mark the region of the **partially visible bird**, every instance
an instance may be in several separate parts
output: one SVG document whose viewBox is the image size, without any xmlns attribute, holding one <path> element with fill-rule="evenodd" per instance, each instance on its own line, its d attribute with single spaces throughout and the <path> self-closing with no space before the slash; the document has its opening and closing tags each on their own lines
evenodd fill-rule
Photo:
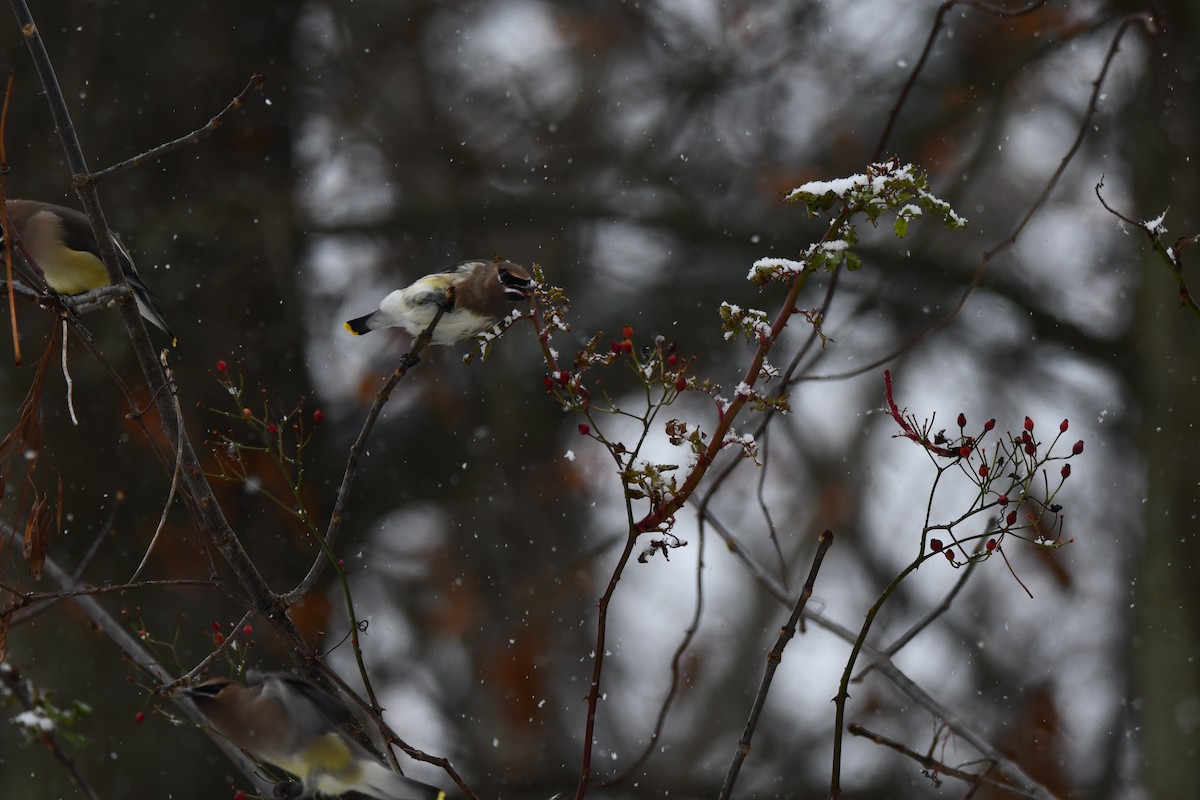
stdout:
<svg viewBox="0 0 1200 800">
<path fill-rule="evenodd" d="M 308 682 L 286 673 L 246 670 L 246 687 L 230 678 L 215 678 L 184 690 L 216 730 L 253 757 L 299 777 L 303 786 L 299 798 L 306 800 L 318 793 L 334 796 L 353 791 L 384 800 L 444 800 L 444 791 L 410 779 L 388 769 L 338 727 L 352 718 L 341 703 Z"/>
<path fill-rule="evenodd" d="M 534 287 L 534 282 L 526 269 L 509 261 L 490 261 L 473 260 L 463 262 L 443 272 L 426 275 L 407 287 L 392 292 L 383 299 L 378 310 L 345 323 L 344 327 L 357 336 L 382 328 L 398 327 L 415 336 L 421 333 L 432 321 L 440 304 L 447 308 L 434 332 L 431 344 L 442 345 L 450 344 L 482 332 L 508 314 L 515 303 L 528 299 Z"/>
<path fill-rule="evenodd" d="M 14 199 L 5 201 L 7 222 L 24 250 L 40 270 L 49 286 L 61 295 L 78 294 L 110 284 L 88 216 L 78 211 L 62 206 L 35 201 Z M 126 281 L 130 286 L 141 315 L 168 335 L 174 345 L 177 341 L 158 308 L 153 294 L 140 277 L 127 250 L 117 236 L 113 235 L 112 240 Z M 0 220 L 0 244 L 5 234 L 4 220 Z"/>
</svg>

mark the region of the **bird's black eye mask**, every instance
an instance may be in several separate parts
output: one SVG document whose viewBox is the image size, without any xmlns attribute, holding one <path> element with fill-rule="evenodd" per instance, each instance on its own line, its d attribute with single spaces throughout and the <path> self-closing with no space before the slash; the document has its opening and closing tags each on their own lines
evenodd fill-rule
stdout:
<svg viewBox="0 0 1200 800">
<path fill-rule="evenodd" d="M 508 299 L 518 301 L 527 299 L 533 286 L 533 279 L 520 277 L 513 274 L 501 265 L 497 265 L 499 282 L 505 287 L 505 294 Z"/>
</svg>

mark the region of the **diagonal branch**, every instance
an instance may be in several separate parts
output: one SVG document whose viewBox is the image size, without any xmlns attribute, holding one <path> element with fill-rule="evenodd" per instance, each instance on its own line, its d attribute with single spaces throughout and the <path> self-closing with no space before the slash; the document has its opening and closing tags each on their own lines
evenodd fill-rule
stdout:
<svg viewBox="0 0 1200 800">
<path fill-rule="evenodd" d="M 751 741 L 761 715 L 776 669 L 781 662 L 784 649 L 793 637 L 799 620 L 803 614 L 825 555 L 833 542 L 833 533 L 827 530 L 819 536 L 817 548 L 809 574 L 787 622 L 781 629 L 775 645 L 768 654 L 766 666 L 743 734 L 736 748 L 732 762 L 719 795 L 719 800 L 728 800 L 738 776 L 741 766 L 751 747 Z"/>
<path fill-rule="evenodd" d="M 158 159 L 169 153 L 189 145 L 198 143 L 214 134 L 221 125 L 225 117 L 233 111 L 242 107 L 247 96 L 254 91 L 263 92 L 266 77 L 261 73 L 255 73 L 245 88 L 221 111 L 202 127 L 173 141 L 156 146 L 145 152 L 124 161 L 88 175 L 88 179 L 93 183 L 97 183 L 110 176 L 142 165 Z"/>
<path fill-rule="evenodd" d="M 151 390 L 163 433 L 168 441 L 179 445 L 178 457 L 182 466 L 182 486 L 208 538 L 232 569 L 260 617 L 267 620 L 279 630 L 296 664 L 306 664 L 311 652 L 286 613 L 286 606 L 270 588 L 244 549 L 221 509 L 168 392 L 161 391 L 166 380 L 131 293 L 126 291 L 117 302 L 142 374 Z M 111 283 L 117 286 L 127 286 L 98 198 L 80 142 L 43 40 L 25 0 L 9 0 L 44 89 L 84 211 L 92 222 L 93 232 Z"/>
<path fill-rule="evenodd" d="M 298 600 L 312 588 L 328 560 L 333 560 L 332 549 L 340 531 L 349 495 L 357 474 L 359 460 L 365 450 L 368 438 L 384 406 L 388 401 L 396 386 L 420 360 L 419 355 L 430 344 L 437 326 L 447 308 L 440 304 L 428 327 L 414 341 L 409 352 L 404 355 L 400 364 L 388 378 L 377 393 L 359 434 L 350 449 L 342 482 L 339 487 L 327 529 L 322 539 L 322 552 L 317 557 L 304 579 L 294 588 L 284 596 L 284 602 L 290 605 Z"/>
</svg>

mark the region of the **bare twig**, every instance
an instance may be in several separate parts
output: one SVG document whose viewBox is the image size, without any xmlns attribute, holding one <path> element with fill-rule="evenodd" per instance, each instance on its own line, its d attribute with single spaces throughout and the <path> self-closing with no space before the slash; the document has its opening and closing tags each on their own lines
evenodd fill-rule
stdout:
<svg viewBox="0 0 1200 800">
<path fill-rule="evenodd" d="M 6 179 L 8 168 L 6 155 L 5 136 L 8 110 L 13 88 L 14 75 L 11 70 L 8 75 L 2 110 L 0 110 L 0 219 L 5 233 L 11 231 L 6 206 Z M 22 360 L 16 318 L 16 311 L 13 284 L 13 268 L 10 236 L 4 235 L 5 255 L 8 300 L 9 304 L 11 336 L 14 349 L 14 365 L 21 366 Z"/>
<path fill-rule="evenodd" d="M 893 656 L 921 632 L 952 607 L 953 601 L 965 586 L 979 562 L 974 559 L 969 559 L 951 590 L 945 595 L 939 604 L 932 608 L 907 630 L 893 641 L 890 645 L 882 650 L 889 657 Z M 852 680 L 856 683 L 862 681 L 865 676 L 874 666 L 873 661 Z"/>
<path fill-rule="evenodd" d="M 40 731 L 39 737 L 55 758 L 63 767 L 72 782 L 81 793 L 90 800 L 99 800 L 99 796 L 95 791 L 74 762 L 65 752 L 60 744 L 58 735 L 53 729 Z M 29 686 L 10 662 L 0 662 L 0 681 L 27 711 L 32 711 L 37 707 Z"/>
<path fill-rule="evenodd" d="M 446 310 L 446 306 L 440 305 L 429 325 L 413 342 L 409 352 L 405 354 L 400 365 L 391 374 L 377 393 L 358 436 L 350 449 L 342 482 L 339 487 L 326 531 L 321 541 L 323 552 L 319 555 L 302 581 L 284 596 L 284 601 L 290 605 L 298 600 L 311 589 L 327 562 L 333 558 L 332 550 L 341 528 L 344 513 L 357 472 L 358 463 L 365 449 L 368 438 L 383 408 L 397 385 L 419 361 L 419 355 L 431 341 L 437 326 Z"/>
<path fill-rule="evenodd" d="M 816 550 L 810 572 L 787 622 L 781 629 L 775 645 L 768 654 L 764 671 L 744 732 L 735 749 L 735 754 L 719 795 L 719 800 L 728 800 L 738 776 L 742 764 L 751 747 L 751 741 L 767 697 L 776 669 L 781 662 L 784 649 L 793 636 L 798 622 L 812 593 L 814 584 L 826 553 L 833 542 L 833 533 L 827 530 L 819 536 Z"/>
<path fill-rule="evenodd" d="M 68 348 L 69 326 L 65 319 L 62 323 L 61 365 L 66 386 L 66 398 L 69 415 L 74 425 L 78 427 L 79 423 L 75 410 L 73 400 L 73 391 L 74 385 L 68 369 Z"/>
<path fill-rule="evenodd" d="M 1124 16 L 1113 36 L 1098 76 L 1093 82 L 1093 88 L 1086 111 L 1082 117 L 1075 138 L 1042 190 L 1024 215 L 1005 237 L 982 254 L 972 278 L 955 305 L 947 314 L 911 335 L 892 351 L 853 370 L 825 375 L 802 376 L 796 380 L 814 381 L 843 380 L 873 371 L 911 349 L 918 341 L 956 320 L 969 299 L 980 285 L 992 260 L 1001 252 L 1013 245 L 1032 219 L 1043 207 L 1080 147 L 1092 125 L 1092 120 L 1097 111 L 1102 87 L 1125 32 L 1134 25 L 1140 23 L 1152 34 L 1158 31 L 1157 22 L 1152 14 L 1142 12 Z M 961 0 L 975 4 L 975 0 Z"/>
<path fill-rule="evenodd" d="M 167 518 L 176 496 L 182 464 L 182 457 L 183 448 L 182 441 L 177 441 L 175 446 L 176 458 L 167 498 L 164 504 L 162 513 L 151 540 L 141 561 L 129 581 L 134 582 L 145 566 L 166 524 Z M 160 362 L 163 369 L 176 415 L 182 419 L 182 411 L 179 404 L 177 386 L 168 362 L 168 352 L 165 348 L 160 354 Z M 180 425 L 179 432 L 180 439 L 184 434 L 184 428 Z"/>
<path fill-rule="evenodd" d="M 929 756 L 914 751 L 900 743 L 869 730 L 857 723 L 852 723 L 846 728 L 851 735 L 867 738 L 875 743 L 892 749 L 919 763 L 927 772 L 930 778 L 936 780 L 938 775 L 945 775 L 961 780 L 974 786 L 985 785 L 1018 797 L 1035 798 L 1036 794 L 1028 792 L 1012 785 L 989 778 L 986 773 L 980 774 L 968 772 L 945 764 Z"/>
<path fill-rule="evenodd" d="M 200 128 L 175 140 L 157 146 L 139 155 L 89 175 L 87 179 L 94 183 L 98 183 L 104 179 L 120 172 L 134 168 L 157 159 L 173 151 L 199 142 L 214 134 L 228 114 L 242 107 L 247 96 L 254 91 L 262 92 L 265 84 L 265 76 L 261 73 L 255 73 L 245 88 L 223 109 L 206 124 Z"/>
<path fill-rule="evenodd" d="M 159 688 L 159 693 L 168 694 L 177 687 L 189 685 L 199 677 L 212 664 L 222 657 L 227 650 L 231 648 L 238 639 L 245 636 L 243 632 L 246 626 L 252 620 L 253 612 L 247 612 L 232 629 L 229 634 L 224 636 L 219 645 L 186 674 L 182 675 L 170 684 Z"/>
<path fill-rule="evenodd" d="M 159 390 L 165 383 L 165 377 L 158 363 L 144 324 L 130 293 L 126 291 L 117 302 L 142 374 L 151 388 L 163 432 L 168 441 L 181 443 L 182 483 L 185 493 L 210 541 L 221 553 L 250 597 L 258 614 L 280 631 L 296 664 L 306 664 L 312 652 L 286 614 L 286 607 L 271 590 L 244 549 L 223 513 L 188 437 L 182 431 L 182 420 L 177 416 L 171 399 Z M 92 222 L 93 232 L 112 285 L 127 286 L 114 248 L 79 139 L 44 43 L 25 0 L 9 0 L 43 87 L 84 211 Z"/>
<path fill-rule="evenodd" d="M 45 560 L 44 573 L 63 590 L 54 597 L 69 599 L 126 657 L 133 664 L 145 672 L 160 685 L 172 683 L 169 673 L 141 644 L 125 625 L 110 615 L 93 595 L 130 590 L 130 586 L 81 587 L 50 557 Z M 272 786 L 257 776 L 257 766 L 235 746 L 210 730 L 209 735 L 237 769 L 261 792 L 270 792 Z M 188 717 L 199 725 L 206 725 L 205 719 L 189 698 L 179 696 L 171 698 Z M 215 585 L 210 582 L 151 581 L 136 585 L 140 587 L 152 587 L 162 585 Z M 0 531 L 19 542 L 21 536 L 10 527 L 0 524 Z"/>
<path fill-rule="evenodd" d="M 1181 238 L 1174 247 L 1168 247 L 1161 241 L 1161 234 L 1165 229 L 1161 228 L 1161 222 L 1156 230 L 1149 223 L 1135 220 L 1111 207 L 1100 194 L 1104 183 L 1103 176 L 1095 188 L 1095 193 L 1104 209 L 1124 222 L 1140 229 L 1150 240 L 1152 249 L 1167 266 L 1177 284 L 1180 303 L 1188 308 L 1200 320 L 1200 307 L 1188 288 L 1183 272 L 1183 266 L 1180 254 L 1183 248 L 1189 246 L 1197 240 L 1196 236 Z"/>
<path fill-rule="evenodd" d="M 597 602 L 598 609 L 596 643 L 593 658 L 593 672 L 587 697 L 587 712 L 584 737 L 584 746 L 579 779 L 575 800 L 583 800 L 591 779 L 591 762 L 594 745 L 595 723 L 600 694 L 601 677 L 604 660 L 607 628 L 607 614 L 613 596 L 631 556 L 639 535 L 631 515 L 629 519 L 630 526 L 624 547 L 610 577 L 604 593 Z M 626 508 L 631 509 L 627 499 Z"/>
<path fill-rule="evenodd" d="M 699 529 L 697 547 L 698 552 L 695 579 L 696 598 L 691 621 L 673 655 L 670 668 L 671 680 L 667 693 L 660 707 L 658 715 L 647 742 L 642 751 L 627 768 L 617 775 L 601 784 L 604 788 L 620 783 L 632 776 L 650 757 L 654 752 L 676 695 L 683 679 L 682 670 L 682 659 L 698 632 L 704 604 L 704 552 L 706 540 L 704 521 L 702 517 L 699 522 Z"/>
<path fill-rule="evenodd" d="M 1046 0 L 1033 0 L 1023 7 L 1015 9 L 1008 9 L 978 0 L 945 0 L 938 9 L 924 47 L 919 58 L 905 83 L 895 104 L 889 111 L 886 125 L 872 157 L 872 161 L 877 161 L 883 158 L 885 149 L 899 115 L 927 62 L 939 33 L 945 25 L 945 17 L 955 5 L 966 5 L 1002 17 L 1016 17 L 1030 13 L 1045 4 Z"/>
<path fill-rule="evenodd" d="M 397 746 L 411 758 L 443 769 L 447 774 L 464 793 L 469 800 L 479 800 L 478 796 L 466 783 L 448 759 L 430 755 L 404 741 L 383 719 L 381 709 L 377 706 L 370 706 L 364 703 L 355 691 L 335 672 L 322 662 L 319 667 L 323 673 L 347 697 L 351 699 L 367 713 L 375 726 L 388 744 Z M 389 746 L 387 752 L 394 767 L 399 768 Z"/>
<path fill-rule="evenodd" d="M 1039 800 L 1050 800 L 1055 796 L 1025 773 L 1021 767 L 1006 756 L 958 715 L 936 700 L 892 663 L 887 654 L 865 642 L 861 646 L 861 654 L 872 662 L 877 672 L 917 705 L 925 709 L 985 757 L 996 763 L 999 770 Z M 706 510 L 705 516 L 735 556 L 741 560 L 749 572 L 775 600 L 788 607 L 792 607 L 796 601 L 769 572 L 759 565 L 731 533 L 711 512 Z M 857 633 L 820 613 L 806 608 L 802 617 L 850 644 L 854 643 L 858 637 Z"/>
</svg>

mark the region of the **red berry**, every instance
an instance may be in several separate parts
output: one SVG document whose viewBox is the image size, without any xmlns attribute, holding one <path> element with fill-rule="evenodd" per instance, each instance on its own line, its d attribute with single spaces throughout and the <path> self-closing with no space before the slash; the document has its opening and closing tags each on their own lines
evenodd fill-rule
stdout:
<svg viewBox="0 0 1200 800">
<path fill-rule="evenodd" d="M 1028 443 L 1032 441 L 1032 438 L 1029 433 L 1030 432 L 1026 431 L 1021 433 L 1020 441 L 1023 443 Z"/>
<path fill-rule="evenodd" d="M 251 417 L 252 415 L 252 411 L 248 408 L 243 408 L 242 411 L 244 417 Z"/>
<path fill-rule="evenodd" d="M 988 475 L 989 469 L 987 465 L 983 464 L 978 468 L 978 473 L 981 477 L 985 477 Z"/>
<path fill-rule="evenodd" d="M 995 418 L 987 420 L 984 424 L 984 430 L 988 431 L 992 430 L 995 426 Z"/>
<path fill-rule="evenodd" d="M 936 538 L 932 538 L 929 543 L 930 549 L 934 552 L 940 552 L 943 548 L 943 544 L 941 540 Z"/>
<path fill-rule="evenodd" d="M 965 445 L 959 448 L 959 456 L 962 458 L 968 458 L 971 453 L 971 448 Z"/>
<path fill-rule="evenodd" d="M 620 344 L 621 351 L 625 353 L 631 353 L 633 349 L 633 345 L 630 339 L 626 338 Z"/>
<path fill-rule="evenodd" d="M 140 711 L 135 714 L 135 723 L 140 724 L 144 722 L 145 716 L 145 712 Z"/>
<path fill-rule="evenodd" d="M 211 624 L 214 631 L 220 631 L 221 627 L 219 623 L 215 621 L 211 623 Z"/>
<path fill-rule="evenodd" d="M 1084 444 L 1083 440 L 1079 440 L 1073 445 L 1072 450 L 1073 455 L 1078 455 L 1082 453 L 1084 449 Z"/>
<path fill-rule="evenodd" d="M 278 430 L 277 426 L 273 423 L 268 423 L 267 430 L 268 434 L 273 435 L 277 434 Z"/>
<path fill-rule="evenodd" d="M 621 343 L 612 339 L 610 347 L 612 353 L 617 354 L 621 354 Z"/>
<path fill-rule="evenodd" d="M 1009 502 L 1009 498 L 1005 495 L 1001 494 L 997 499 L 997 503 L 1002 507 L 1007 506 Z"/>
<path fill-rule="evenodd" d="M 553 378 L 548 375 L 543 378 L 544 385 L 547 390 L 551 390 L 554 386 L 554 382 Z"/>
<path fill-rule="evenodd" d="M 225 639 L 224 634 L 218 631 L 213 634 L 213 640 L 216 645 L 220 646 L 224 643 Z"/>
<path fill-rule="evenodd" d="M 622 330 L 622 334 L 624 339 L 630 339 L 634 336 L 634 331 L 632 327 L 628 325 L 625 325 Z"/>
<path fill-rule="evenodd" d="M 965 414 L 960 412 L 957 418 L 957 423 L 960 428 L 965 428 L 967 421 Z"/>
<path fill-rule="evenodd" d="M 680 376 L 675 383 L 675 388 L 677 392 L 682 392 L 686 389 L 687 385 L 687 381 L 684 377 Z"/>
<path fill-rule="evenodd" d="M 562 371 L 557 374 L 559 385 L 565 386 L 569 383 L 571 376 L 569 372 L 565 371 Z"/>
<path fill-rule="evenodd" d="M 247 624 L 242 629 L 243 634 L 248 637 L 253 634 L 253 630 L 251 625 Z"/>
<path fill-rule="evenodd" d="M 1017 512 L 1014 510 L 1007 515 L 1006 519 L 1006 523 L 1010 526 L 1016 523 L 1017 517 Z"/>
<path fill-rule="evenodd" d="M 1064 480 L 1069 477 L 1071 473 L 1071 464 L 1065 464 L 1061 470 L 1061 475 Z"/>
<path fill-rule="evenodd" d="M 578 430 L 581 435 L 586 436 L 590 434 L 590 428 L 588 424 L 584 423 L 580 423 L 578 426 Z"/>
<path fill-rule="evenodd" d="M 1024 426 L 1025 430 L 1031 432 L 1034 428 L 1034 422 L 1030 417 L 1026 416 L 1024 420 Z"/>
<path fill-rule="evenodd" d="M 324 417 L 323 410 L 317 409 L 313 414 L 313 423 L 317 424 L 321 423 Z"/>
<path fill-rule="evenodd" d="M 676 353 L 672 353 L 668 355 L 666 362 L 668 367 L 674 367 L 678 361 L 678 357 Z"/>
<path fill-rule="evenodd" d="M 248 800 L 248 796 L 244 792 L 239 790 L 240 791 L 235 792 L 233 800 Z"/>
<path fill-rule="evenodd" d="M 1036 445 L 1032 442 L 1026 444 L 1024 449 L 1026 454 L 1032 456 L 1036 454 L 1037 449 Z"/>
<path fill-rule="evenodd" d="M 946 549 L 944 553 L 948 561 L 952 562 L 956 559 L 952 549 Z"/>
<path fill-rule="evenodd" d="M 216 363 L 216 368 L 219 372 L 223 373 L 227 372 L 228 367 L 227 363 L 223 360 L 218 360 Z"/>
<path fill-rule="evenodd" d="M 1069 424 L 1068 420 L 1064 419 L 1060 424 L 1060 432 L 1064 433 L 1068 430 Z"/>
<path fill-rule="evenodd" d="M 339 568 L 344 568 L 345 564 L 345 563 L 344 559 L 338 559 L 337 563 Z"/>
<path fill-rule="evenodd" d="M 990 539 L 986 542 L 985 547 L 988 552 L 994 551 L 997 547 L 997 543 L 995 539 Z"/>
</svg>

